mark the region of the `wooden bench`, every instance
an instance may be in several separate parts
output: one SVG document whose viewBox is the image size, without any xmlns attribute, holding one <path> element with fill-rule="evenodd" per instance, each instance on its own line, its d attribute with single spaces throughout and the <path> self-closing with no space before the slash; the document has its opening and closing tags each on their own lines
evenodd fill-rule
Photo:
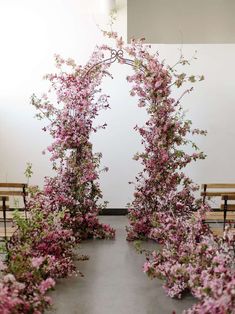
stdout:
<svg viewBox="0 0 235 314">
<path fill-rule="evenodd" d="M 17 228 L 13 226 L 13 212 L 15 209 L 19 210 L 20 215 L 27 218 L 27 203 L 26 199 L 27 195 L 27 184 L 23 183 L 0 183 L 0 204 L 1 202 L 0 211 L 0 215 L 2 211 L 2 215 L 0 217 L 0 238 L 5 239 L 6 239 L 10 238 L 15 231 L 16 229 Z M 20 207 L 16 206 L 10 207 L 10 201 L 16 197 L 22 199 L 23 207 Z"/>
<path fill-rule="evenodd" d="M 211 228 L 214 234 L 218 235 L 222 235 L 225 227 L 226 223 L 233 221 L 235 222 L 235 205 L 229 205 L 226 211 L 224 198 L 225 196 L 229 198 L 235 196 L 235 183 L 212 183 L 208 184 L 202 184 L 201 189 L 202 189 L 201 194 L 204 205 L 206 200 L 216 199 L 220 202 L 219 206 L 216 208 L 212 208 L 212 211 L 206 213 L 205 222 L 211 224 L 218 224 L 217 228 L 213 226 Z"/>
<path fill-rule="evenodd" d="M 3 216 L 2 223 L 3 221 L 3 226 L 0 227 L 0 238 L 2 238 L 6 239 L 14 234 L 15 228 L 7 226 L 7 221 L 6 214 L 9 207 L 9 205 L 7 204 L 9 201 L 9 197 L 5 196 L 0 196 L 0 200 L 1 204 L 0 208 L 2 212 Z"/>
<path fill-rule="evenodd" d="M 221 228 L 211 228 L 214 235 L 221 237 L 223 236 L 224 232 L 225 231 Z M 235 230 L 233 227 L 230 231 L 234 234 L 235 234 Z"/>
<path fill-rule="evenodd" d="M 235 183 L 210 183 L 208 184 L 202 184 L 201 187 L 201 195 L 203 199 L 203 203 L 204 205 L 207 197 L 209 199 L 217 197 L 221 198 L 221 196 L 227 194 L 225 195 L 235 194 Z"/>
<path fill-rule="evenodd" d="M 224 224 L 229 223 L 234 225 L 235 223 L 235 202 L 234 204 L 235 198 L 235 194 L 231 194 L 227 195 L 228 194 L 224 194 L 222 195 L 222 199 L 224 203 L 225 204 L 221 204 L 221 209 L 223 209 L 224 213 Z M 232 205 L 231 202 L 229 205 L 229 201 L 233 201 Z"/>
</svg>

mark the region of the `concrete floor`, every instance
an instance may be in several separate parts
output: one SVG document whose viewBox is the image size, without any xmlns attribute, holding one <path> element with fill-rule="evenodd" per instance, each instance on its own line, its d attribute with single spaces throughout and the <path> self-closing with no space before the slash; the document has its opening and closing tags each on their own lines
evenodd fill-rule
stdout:
<svg viewBox="0 0 235 314">
<path fill-rule="evenodd" d="M 178 314 L 192 305 L 196 300 L 190 295 L 185 296 L 182 300 L 177 300 L 167 297 L 161 286 L 162 282 L 158 279 L 150 280 L 142 271 L 142 266 L 145 260 L 144 256 L 136 253 L 132 243 L 128 243 L 125 239 L 126 235 L 125 228 L 128 219 L 124 216 L 105 216 L 100 218 L 101 222 L 110 223 L 116 230 L 116 240 L 93 240 L 85 241 L 80 249 L 81 254 L 87 254 L 91 257 L 89 261 L 82 261 L 78 262 L 78 267 L 85 276 L 84 278 L 79 277 L 62 280 L 57 284 L 56 289 L 52 294 L 54 305 L 54 309 L 49 313 L 66 314 L 168 314 L 172 314 L 173 309 Z M 153 243 L 149 243 L 148 246 L 153 246 Z"/>
</svg>

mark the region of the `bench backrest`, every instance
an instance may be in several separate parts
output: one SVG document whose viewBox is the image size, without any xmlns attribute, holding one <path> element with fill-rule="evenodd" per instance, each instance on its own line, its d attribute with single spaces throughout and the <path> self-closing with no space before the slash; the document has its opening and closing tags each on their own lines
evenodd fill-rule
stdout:
<svg viewBox="0 0 235 314">
<path fill-rule="evenodd" d="M 9 238 L 12 234 L 14 232 L 14 228 L 12 227 L 13 217 L 13 210 L 18 209 L 27 219 L 27 185 L 26 183 L 0 183 L 0 225 L 1 223 L 0 230 L 0 238 L 4 237 L 5 238 Z M 20 199 L 22 204 L 23 202 L 23 207 L 15 206 L 11 207 L 10 201 L 16 199 L 19 201 Z M 3 227 L 2 229 L 2 225 L 3 223 Z"/>
<path fill-rule="evenodd" d="M 210 183 L 206 184 L 202 184 L 201 187 L 201 195 L 203 200 L 203 204 L 205 204 L 206 198 L 210 199 L 211 198 L 217 198 L 221 199 L 222 195 L 230 195 L 235 194 L 235 183 Z"/>
</svg>

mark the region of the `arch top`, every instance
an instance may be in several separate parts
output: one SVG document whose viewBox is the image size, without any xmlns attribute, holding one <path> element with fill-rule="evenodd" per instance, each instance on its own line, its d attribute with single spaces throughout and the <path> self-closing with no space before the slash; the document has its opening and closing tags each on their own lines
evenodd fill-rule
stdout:
<svg viewBox="0 0 235 314">
<path fill-rule="evenodd" d="M 92 65 L 87 71 L 84 76 L 84 78 L 94 69 L 98 67 L 98 66 L 102 64 L 106 64 L 108 65 L 113 63 L 117 61 L 120 63 L 126 64 L 131 66 L 134 67 L 135 65 L 135 61 L 131 59 L 127 58 L 124 57 L 124 51 L 121 49 L 116 49 L 112 48 L 111 50 L 110 48 L 110 57 L 103 60 L 97 63 Z M 143 71 L 146 70 L 146 69 L 142 64 Z"/>
</svg>

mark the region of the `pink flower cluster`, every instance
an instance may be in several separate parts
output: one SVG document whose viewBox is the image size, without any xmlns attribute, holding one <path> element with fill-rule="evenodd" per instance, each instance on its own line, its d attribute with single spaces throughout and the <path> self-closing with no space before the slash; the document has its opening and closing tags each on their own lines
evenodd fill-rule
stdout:
<svg viewBox="0 0 235 314">
<path fill-rule="evenodd" d="M 0 283 L 0 313 L 3 314 L 19 313 L 20 314 L 27 313 L 40 314 L 47 308 L 51 305 L 51 298 L 45 295 L 46 293 L 54 287 L 55 281 L 51 278 L 47 278 L 46 280 L 42 280 L 40 284 L 34 283 L 34 289 L 32 294 L 27 293 L 27 288 L 25 284 L 18 282 L 12 274 L 5 275 Z"/>
<path fill-rule="evenodd" d="M 228 229 L 222 238 L 218 238 L 214 236 L 209 228 L 203 221 L 203 217 L 207 208 L 201 208 L 197 216 L 191 216 L 186 219 L 175 216 L 164 217 L 162 221 L 158 220 L 158 226 L 151 232 L 154 239 L 161 239 L 161 250 L 155 251 L 147 256 L 147 260 L 144 266 L 144 271 L 151 278 L 159 278 L 164 280 L 164 288 L 169 296 L 180 298 L 184 292 L 189 291 L 197 298 L 199 299 L 199 303 L 183 313 L 188 314 L 198 313 L 203 314 L 217 314 L 234 313 L 235 303 L 234 292 L 234 277 L 235 279 L 234 260 L 235 238 Z"/>
<path fill-rule="evenodd" d="M 14 276 L 10 274 L 6 274 L 1 280 L 0 285 L 0 313 L 3 314 L 9 314 L 14 312 L 17 313 L 17 309 L 19 309 L 23 307 L 25 307 L 25 303 L 23 299 L 19 296 L 21 295 L 23 290 L 24 290 L 24 284 L 17 282 Z"/>
<path fill-rule="evenodd" d="M 1 269 L 3 276 L 0 281 L 0 313 L 29 313 L 40 314 L 51 305 L 51 299 L 45 293 L 53 288 L 57 279 L 66 277 L 75 274 L 76 269 L 74 264 L 75 256 L 73 249 L 75 242 L 72 231 L 64 228 L 62 222 L 63 213 L 49 210 L 50 203 L 45 195 L 39 191 L 30 197 L 28 201 L 29 216 L 27 220 L 21 217 L 16 215 L 15 222 L 18 228 L 14 235 L 8 242 L 8 257 L 5 263 L 1 263 Z"/>
</svg>

